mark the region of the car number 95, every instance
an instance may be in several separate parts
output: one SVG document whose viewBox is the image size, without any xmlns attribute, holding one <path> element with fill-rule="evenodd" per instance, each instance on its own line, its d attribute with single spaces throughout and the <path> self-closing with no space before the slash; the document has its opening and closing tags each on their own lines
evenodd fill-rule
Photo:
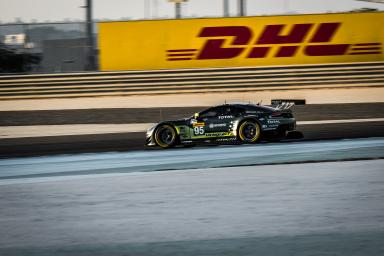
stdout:
<svg viewBox="0 0 384 256">
<path fill-rule="evenodd" d="M 205 127 L 194 127 L 194 134 L 197 135 L 203 135 L 205 133 L 204 128 Z"/>
</svg>

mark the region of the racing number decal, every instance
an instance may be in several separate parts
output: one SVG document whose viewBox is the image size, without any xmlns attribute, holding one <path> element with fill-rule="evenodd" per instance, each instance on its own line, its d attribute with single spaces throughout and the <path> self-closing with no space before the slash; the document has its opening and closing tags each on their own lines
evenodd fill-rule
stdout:
<svg viewBox="0 0 384 256">
<path fill-rule="evenodd" d="M 205 128 L 201 126 L 199 127 L 194 127 L 193 131 L 194 129 L 194 135 L 203 135 L 205 133 L 204 129 Z"/>
<path fill-rule="evenodd" d="M 203 135 L 205 134 L 205 130 L 204 129 L 205 123 L 203 122 L 197 122 L 193 124 L 193 132 L 195 136 Z"/>
</svg>

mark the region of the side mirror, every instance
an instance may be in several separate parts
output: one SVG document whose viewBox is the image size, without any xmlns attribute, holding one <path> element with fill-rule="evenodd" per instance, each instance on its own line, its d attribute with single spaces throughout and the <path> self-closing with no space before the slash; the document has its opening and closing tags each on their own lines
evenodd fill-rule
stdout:
<svg viewBox="0 0 384 256">
<path fill-rule="evenodd" d="M 199 117 L 199 113 L 195 113 L 194 116 L 195 120 L 196 119 Z"/>
</svg>

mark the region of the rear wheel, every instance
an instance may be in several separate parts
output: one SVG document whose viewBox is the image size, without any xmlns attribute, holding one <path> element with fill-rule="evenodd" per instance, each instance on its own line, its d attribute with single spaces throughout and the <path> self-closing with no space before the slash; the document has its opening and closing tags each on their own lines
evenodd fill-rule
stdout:
<svg viewBox="0 0 384 256">
<path fill-rule="evenodd" d="M 255 143 L 259 139 L 261 132 L 261 131 L 260 127 L 258 123 L 250 120 L 247 120 L 240 124 L 239 128 L 238 129 L 238 136 L 239 140 L 243 143 Z"/>
<path fill-rule="evenodd" d="M 177 137 L 175 129 L 172 126 L 164 124 L 164 125 L 159 126 L 156 130 L 154 136 L 156 144 L 163 148 L 169 148 L 175 146 Z"/>
</svg>

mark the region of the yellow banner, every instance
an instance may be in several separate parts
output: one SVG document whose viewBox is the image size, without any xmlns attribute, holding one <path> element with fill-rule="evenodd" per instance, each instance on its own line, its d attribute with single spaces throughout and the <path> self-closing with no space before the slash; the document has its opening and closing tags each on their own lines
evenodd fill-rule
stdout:
<svg viewBox="0 0 384 256">
<path fill-rule="evenodd" d="M 378 61 L 384 61 L 383 49 L 384 39 L 384 11 L 374 13 L 357 13 L 335 14 L 277 16 L 233 18 L 218 18 L 142 21 L 112 22 L 99 23 L 100 66 L 102 71 L 113 70 L 137 70 L 191 68 L 278 65 Z"/>
</svg>

